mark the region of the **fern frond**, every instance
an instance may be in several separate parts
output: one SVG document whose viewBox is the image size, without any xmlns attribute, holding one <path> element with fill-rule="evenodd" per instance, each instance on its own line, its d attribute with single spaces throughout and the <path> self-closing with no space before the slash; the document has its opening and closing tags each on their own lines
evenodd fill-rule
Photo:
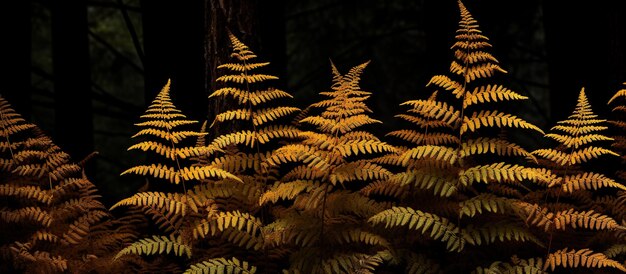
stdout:
<svg viewBox="0 0 626 274">
<path fill-rule="evenodd" d="M 342 184 L 347 181 L 360 180 L 383 179 L 388 177 L 392 175 L 392 173 L 383 167 L 365 160 L 346 163 L 335 168 L 333 173 L 330 176 L 330 182 L 334 185 L 338 182 Z"/>
<path fill-rule="evenodd" d="M 588 162 L 588 161 L 599 157 L 604 155 L 608 155 L 619 156 L 619 155 L 611 150 L 599 147 L 590 146 L 580 150 L 576 150 L 571 153 L 564 152 L 553 149 L 539 149 L 532 152 L 533 154 L 551 161 L 561 165 L 575 165 Z"/>
<path fill-rule="evenodd" d="M 572 192 L 580 190 L 596 190 L 607 187 L 620 189 L 626 191 L 626 186 L 623 185 L 601 174 L 589 172 L 579 174 L 566 176 L 564 177 L 562 187 L 565 192 Z"/>
<path fill-rule="evenodd" d="M 385 228 L 402 226 L 412 230 L 415 230 L 427 235 L 436 240 L 446 242 L 446 248 L 451 251 L 460 251 L 464 248 L 465 240 L 461 238 L 460 229 L 447 219 L 436 215 L 405 207 L 395 207 L 381 212 L 371 217 L 368 221 L 374 225 L 385 224 Z"/>
<path fill-rule="evenodd" d="M 524 242 L 530 241 L 542 247 L 544 247 L 543 243 L 537 238 L 526 228 L 518 224 L 506 222 L 500 223 L 491 223 L 476 227 L 470 225 L 462 231 L 464 238 L 468 244 L 477 245 L 496 243 L 496 241 L 505 242 L 513 241 Z"/>
<path fill-rule="evenodd" d="M 400 160 L 403 166 L 407 166 L 410 160 L 415 159 L 427 158 L 431 158 L 435 159 L 439 161 L 443 161 L 447 162 L 451 165 L 455 163 L 458 159 L 457 152 L 455 149 L 443 146 L 424 145 L 426 146 L 419 146 L 415 148 L 410 149 L 401 155 L 400 156 Z"/>
<path fill-rule="evenodd" d="M 460 112 L 454 109 L 454 107 L 444 102 L 433 101 L 429 100 L 413 100 L 400 104 L 403 105 L 408 105 L 412 107 L 409 111 L 413 113 L 417 113 L 422 115 L 428 118 L 435 119 L 442 121 L 449 125 L 455 125 L 458 121 L 460 116 Z"/>
<path fill-rule="evenodd" d="M 503 214 L 509 212 L 515 212 L 514 209 L 515 204 L 513 203 L 517 200 L 497 196 L 489 193 L 483 193 L 485 194 L 480 194 L 467 200 L 463 201 L 459 203 L 460 208 L 460 212 L 459 217 L 463 217 L 465 214 L 469 217 L 473 217 L 478 214 L 482 214 L 483 211 Z"/>
<path fill-rule="evenodd" d="M 399 130 L 393 131 L 386 135 L 396 137 L 409 142 L 419 145 L 443 145 L 458 144 L 459 142 L 458 137 L 448 133 L 432 133 L 428 134 L 419 132 L 414 130 Z"/>
<path fill-rule="evenodd" d="M 177 256 L 181 256 L 185 255 L 190 258 L 191 256 L 191 248 L 182 242 L 181 236 L 176 237 L 172 235 L 170 237 L 162 236 L 156 236 L 156 235 L 150 238 L 145 238 L 131 244 L 117 253 L 114 258 L 116 260 L 123 256 L 131 254 L 142 255 L 165 254 L 173 253 Z"/>
<path fill-rule="evenodd" d="M 626 268 L 618 262 L 608 258 L 603 253 L 595 253 L 591 249 L 570 250 L 566 247 L 565 249 L 559 250 L 553 253 L 549 254 L 544 266 L 544 269 L 550 268 L 553 272 L 556 267 L 571 268 L 585 267 L 586 268 L 601 268 L 608 267 L 617 269 L 626 273 Z"/>
<path fill-rule="evenodd" d="M 527 151 L 517 144 L 511 143 L 505 140 L 492 138 L 486 138 L 480 137 L 480 138 L 468 140 L 462 143 L 460 153 L 460 157 L 465 157 L 473 155 L 480 154 L 493 153 L 500 156 L 522 156 L 527 158 L 532 159 L 536 162 L 535 157 L 531 153 Z"/>
<path fill-rule="evenodd" d="M 474 132 L 475 131 L 482 127 L 493 127 L 502 128 L 506 127 L 517 128 L 531 129 L 541 133 L 545 133 L 541 129 L 534 125 L 524 120 L 513 115 L 497 111 L 482 110 L 479 112 L 474 112 L 471 117 L 464 117 L 463 122 L 460 129 L 461 134 L 462 134 L 468 131 Z"/>
<path fill-rule="evenodd" d="M 177 215 L 186 216 L 188 208 L 192 211 L 198 213 L 198 206 L 193 199 L 187 197 L 186 195 L 177 193 L 149 192 L 141 192 L 120 201 L 111 207 L 112 210 L 120 206 L 133 206 L 155 208 L 168 212 L 168 215 Z"/>
<path fill-rule="evenodd" d="M 216 258 L 189 266 L 191 267 L 184 272 L 186 274 L 252 274 L 256 273 L 257 268 L 251 265 L 245 261 L 241 261 L 234 257 L 230 259 L 220 258 Z"/>
<path fill-rule="evenodd" d="M 466 169 L 459 172 L 459 181 L 466 186 L 475 183 L 488 183 L 496 182 L 501 183 L 503 182 L 529 180 L 534 181 L 543 181 L 547 179 L 545 175 L 538 172 L 538 170 L 517 165 L 508 164 L 501 162 L 488 165 L 477 166 Z"/>
</svg>

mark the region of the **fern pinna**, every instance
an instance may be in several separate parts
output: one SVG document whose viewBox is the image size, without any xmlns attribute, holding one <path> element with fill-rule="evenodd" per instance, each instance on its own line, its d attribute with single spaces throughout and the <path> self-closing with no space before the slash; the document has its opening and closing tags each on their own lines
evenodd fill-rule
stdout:
<svg viewBox="0 0 626 274">
<path fill-rule="evenodd" d="M 214 235 L 218 232 L 231 228 L 231 216 L 218 211 L 218 203 L 214 198 L 214 181 L 227 180 L 241 183 L 240 179 L 219 167 L 211 165 L 191 165 L 187 159 L 211 154 L 220 150 L 211 146 L 193 147 L 184 145 L 186 140 L 203 136 L 205 133 L 182 129 L 198 122 L 187 118 L 172 102 L 169 91 L 170 83 L 169 80 L 141 118 L 145 121 L 135 124 L 142 129 L 132 137 L 149 137 L 150 139 L 131 146 L 129 150 L 151 151 L 159 160 L 152 164 L 134 166 L 122 173 L 142 175 L 159 183 L 178 186 L 179 192 L 146 191 L 138 193 L 115 204 L 112 209 L 122 206 L 127 206 L 140 209 L 152 218 L 161 230 L 168 234 L 163 236 L 154 235 L 134 242 L 118 252 L 115 258 L 129 260 L 135 271 L 154 271 L 168 269 L 180 271 L 211 255 L 204 254 L 205 249 L 194 249 L 199 245 L 206 246 L 197 233 L 199 225 L 205 226 L 204 234 Z M 145 261 L 138 260 L 134 255 L 158 255 L 168 254 L 185 258 L 176 260 L 153 259 Z M 185 265 L 178 265 L 181 261 Z"/>
<path fill-rule="evenodd" d="M 505 131 L 525 129 L 542 133 L 538 127 L 518 117 L 494 108 L 504 102 L 524 100 L 528 98 L 494 82 L 495 75 L 507 73 L 489 51 L 492 46 L 478 28 L 477 22 L 459 0 L 461 18 L 452 48 L 454 55 L 448 75 L 434 75 L 427 86 L 436 89 L 428 99 L 407 101 L 401 105 L 410 107 L 407 112 L 397 116 L 410 124 L 409 128 L 388 133 L 404 143 L 397 148 L 402 151 L 398 156 L 392 155 L 375 159 L 378 163 L 402 167 L 404 171 L 396 174 L 389 179 L 375 182 L 361 192 L 370 196 L 393 196 L 398 204 L 371 217 L 369 222 L 384 231 L 397 250 L 393 262 L 406 272 L 421 273 L 417 269 L 440 269 L 445 272 L 454 271 L 467 272 L 494 259 L 507 259 L 521 249 L 543 244 L 528 230 L 515 213 L 515 204 L 522 195 L 526 181 L 544 182 L 548 177 L 539 170 L 521 165 L 524 159 L 534 161 L 534 156 L 520 146 L 504 137 Z"/>
<path fill-rule="evenodd" d="M 615 175 L 619 182 L 623 182 L 626 181 L 626 89 L 622 88 L 615 93 L 608 102 L 609 105 L 613 105 L 612 112 L 612 120 L 607 121 L 612 133 L 611 137 L 615 140 L 612 144 L 613 150 L 619 154 L 621 159 L 618 170 Z M 618 220 L 626 219 L 626 191 L 620 191 L 617 196 L 607 200 L 607 205 L 612 206 L 612 212 Z"/>
<path fill-rule="evenodd" d="M 347 74 L 341 75 L 333 64 L 333 83 L 331 91 L 319 93 L 328 98 L 310 106 L 310 110 L 321 109 L 321 114 L 306 117 L 299 122 L 315 129 L 299 133 L 303 139 L 300 143 L 285 145 L 276 150 L 266 162 L 271 166 L 280 166 L 284 175 L 261 197 L 260 204 L 276 204 L 274 212 L 277 220 L 267 226 L 267 237 L 270 245 L 291 248 L 289 273 L 370 273 L 387 257 L 389 247 L 386 240 L 371 232 L 364 220 L 382 209 L 380 205 L 355 191 L 363 187 L 365 182 L 388 177 L 392 174 L 383 167 L 368 160 L 368 156 L 394 151 L 393 147 L 383 142 L 367 131 L 357 129 L 363 126 L 381 122 L 368 116 L 370 110 L 365 103 L 370 94 L 359 87 L 360 77 L 368 62 L 351 69 Z"/>
<path fill-rule="evenodd" d="M 244 182 L 223 181 L 214 189 L 215 193 L 214 199 L 223 200 L 218 209 L 231 216 L 235 231 L 244 227 L 249 231 L 237 232 L 253 234 L 254 237 L 233 234 L 228 236 L 229 243 L 223 247 L 239 247 L 230 252 L 215 253 L 222 255 L 214 258 L 223 262 L 232 262 L 232 258 L 254 258 L 253 261 L 241 261 L 257 268 L 259 272 L 277 272 L 276 258 L 282 257 L 284 250 L 266 247 L 260 229 L 270 220 L 269 211 L 258 204 L 260 196 L 270 183 L 275 180 L 276 168 L 261 164 L 269 157 L 272 150 L 281 144 L 297 137 L 300 131 L 290 123 L 290 116 L 300 110 L 298 108 L 282 105 L 284 101 L 293 97 L 288 93 L 274 87 L 272 82 L 278 77 L 262 73 L 269 62 L 256 62 L 257 56 L 231 33 L 228 33 L 233 51 L 229 62 L 218 66 L 222 74 L 216 80 L 221 87 L 210 95 L 209 99 L 219 99 L 232 103 L 226 105 L 226 109 L 216 115 L 209 127 L 219 127 L 219 134 L 208 145 L 222 150 L 212 159 L 204 159 L 200 161 L 223 169 L 239 177 Z M 199 235 L 207 234 L 206 227 L 199 227 Z"/>
<path fill-rule="evenodd" d="M 28 123 L 17 113 L 13 110 L 7 101 L 0 97 L 0 153 L 1 157 L 0 194 L 3 198 L 0 207 L 0 224 L 4 229 L 0 241 L 0 271 L 7 273 L 22 271 L 26 273 L 66 273 L 103 272 L 102 266 L 107 265 L 110 271 L 120 270 L 120 265 L 109 264 L 110 252 L 135 237 L 129 226 L 119 225 L 111 219 L 106 209 L 100 202 L 94 185 L 86 178 L 81 166 L 71 162 L 70 157 L 57 146 L 34 125 Z"/>
</svg>

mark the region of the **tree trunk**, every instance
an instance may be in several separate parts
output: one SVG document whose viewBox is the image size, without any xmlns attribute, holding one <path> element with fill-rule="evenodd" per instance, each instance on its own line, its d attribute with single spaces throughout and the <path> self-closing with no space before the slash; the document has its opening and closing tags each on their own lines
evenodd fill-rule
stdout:
<svg viewBox="0 0 626 274">
<path fill-rule="evenodd" d="M 52 50 L 54 78 L 55 108 L 55 129 L 56 143 L 76 160 L 80 160 L 92 152 L 94 147 L 93 132 L 93 123 L 88 34 L 87 1 L 83 0 L 50 1 L 51 16 Z"/>
<path fill-rule="evenodd" d="M 141 0 L 145 59 L 145 96 L 147 106 L 170 78 L 172 80 L 171 89 L 174 102 L 188 117 L 199 120 L 206 120 L 206 109 L 207 95 L 204 88 L 206 80 L 203 68 L 203 40 L 204 36 L 203 23 L 203 0 L 178 1 L 172 0 Z"/>
<path fill-rule="evenodd" d="M 2 82 L 0 86 L 0 94 L 5 97 L 20 114 L 25 117 L 29 117 L 31 110 L 31 8 L 31 0 L 22 0 L 18 1 L 7 1 L 4 5 L 4 9 L 9 12 L 14 16 L 0 16 L 0 27 L 5 38 L 10 38 L 10 42 L 4 43 L 2 54 L 3 65 Z"/>
</svg>

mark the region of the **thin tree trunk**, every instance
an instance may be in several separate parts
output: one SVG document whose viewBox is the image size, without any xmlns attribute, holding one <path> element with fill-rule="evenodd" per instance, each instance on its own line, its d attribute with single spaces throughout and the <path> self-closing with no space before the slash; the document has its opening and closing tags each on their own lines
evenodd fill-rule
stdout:
<svg viewBox="0 0 626 274">
<path fill-rule="evenodd" d="M 22 0 L 20 1 L 7 1 L 4 5 L 4 9 L 9 12 L 14 16 L 0 16 L 0 27 L 5 38 L 10 38 L 10 42 L 4 43 L 2 53 L 3 66 L 2 81 L 2 85 L 0 85 L 0 94 L 5 97 L 20 114 L 25 117 L 29 117 L 31 110 L 31 12 L 31 0 Z"/>
<path fill-rule="evenodd" d="M 205 0 L 205 38 L 204 49 L 205 65 L 204 70 L 209 77 L 205 87 L 209 94 L 222 87 L 222 86 L 214 80 L 222 74 L 217 68 L 218 65 L 228 62 L 230 54 L 230 41 L 228 37 L 228 30 L 236 36 L 244 43 L 253 49 L 259 45 L 258 34 L 257 35 L 258 28 L 256 0 L 231 0 L 219 1 Z M 221 98 L 210 99 L 208 116 L 210 122 L 218 114 L 229 108 L 232 102 L 226 101 Z M 218 124 L 208 130 L 210 137 L 218 136 L 221 132 Z"/>
<path fill-rule="evenodd" d="M 50 1 L 51 14 L 53 69 L 54 75 L 55 111 L 55 140 L 60 147 L 71 155 L 74 159 L 79 160 L 91 153 L 94 147 L 93 132 L 93 122 L 89 51 L 87 5 L 85 0 Z"/>
</svg>

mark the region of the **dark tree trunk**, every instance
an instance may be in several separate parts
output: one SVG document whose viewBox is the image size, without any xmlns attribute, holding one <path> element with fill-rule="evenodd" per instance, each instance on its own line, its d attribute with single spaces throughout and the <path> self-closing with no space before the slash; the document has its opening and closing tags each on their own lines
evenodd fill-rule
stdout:
<svg viewBox="0 0 626 274">
<path fill-rule="evenodd" d="M 91 153 L 94 145 L 93 134 L 93 123 L 88 34 L 87 2 L 83 0 L 50 1 L 51 14 L 53 69 L 54 75 L 55 111 L 55 140 L 58 145 L 77 160 L 81 159 Z"/>
<path fill-rule="evenodd" d="M 5 97 L 20 114 L 25 117 L 29 117 L 31 110 L 31 4 L 31 0 L 22 0 L 18 1 L 7 1 L 4 5 L 3 9 L 12 14 L 12 16 L 0 16 L 0 27 L 4 36 L 9 42 L 3 44 L 2 57 L 3 62 L 2 67 L 2 83 L 0 86 L 0 94 Z"/>
<path fill-rule="evenodd" d="M 251 0 L 233 0 L 217 1 L 205 0 L 205 40 L 204 47 L 205 65 L 204 70 L 208 77 L 205 88 L 209 94 L 222 87 L 213 80 L 220 76 L 221 72 L 217 70 L 217 66 L 229 61 L 230 50 L 230 42 L 228 38 L 228 30 L 259 55 L 260 60 L 272 62 L 267 72 L 275 75 L 283 79 L 280 83 L 285 84 L 287 61 L 286 51 L 285 20 L 285 0 L 271 0 L 267 1 Z M 231 103 L 220 99 L 212 99 L 209 103 L 209 111 L 208 116 L 210 121 Z M 209 132 L 213 137 L 221 133 L 219 125 L 215 125 Z"/>
<path fill-rule="evenodd" d="M 204 0 L 177 1 L 173 0 L 141 0 L 145 59 L 145 94 L 146 106 L 151 102 L 167 81 L 167 79 L 171 79 L 172 96 L 175 103 L 183 112 L 191 118 L 199 120 L 206 119 L 207 94 L 204 87 L 206 80 L 204 72 L 203 47 L 204 32 L 203 17 Z"/>
</svg>

